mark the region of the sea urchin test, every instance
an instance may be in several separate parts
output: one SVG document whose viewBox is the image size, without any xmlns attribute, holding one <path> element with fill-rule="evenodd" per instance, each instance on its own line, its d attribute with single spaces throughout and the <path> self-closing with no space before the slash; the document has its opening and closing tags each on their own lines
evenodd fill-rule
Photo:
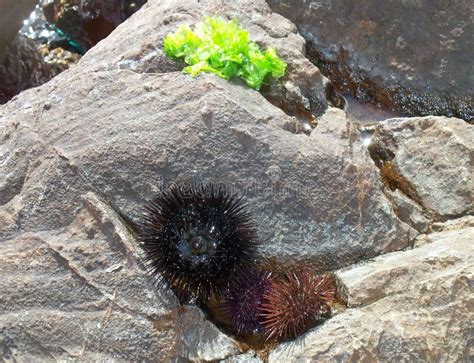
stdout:
<svg viewBox="0 0 474 363">
<path fill-rule="evenodd" d="M 263 300 L 264 294 L 268 293 L 271 287 L 272 280 L 272 276 L 271 272 L 263 270 L 247 270 L 237 276 L 237 278 L 233 279 L 228 289 L 225 294 L 225 297 L 219 308 L 223 313 L 227 315 L 233 327 L 238 334 L 258 334 L 265 333 L 263 323 L 263 316 L 259 313 Z"/>
<path fill-rule="evenodd" d="M 263 294 L 260 312 L 263 318 L 263 324 L 267 332 L 267 340 L 275 339 L 279 341 L 294 338 L 316 325 L 319 319 L 330 312 L 330 308 L 329 303 L 336 300 L 335 295 L 336 291 L 334 279 L 333 275 L 327 274 L 318 276 L 307 270 L 302 270 L 294 272 L 289 272 L 281 279 L 273 279 L 271 283 L 271 287 Z"/>
<path fill-rule="evenodd" d="M 158 196 L 147 203 L 144 216 L 139 227 L 139 238 L 145 253 L 144 261 L 151 275 L 155 276 L 178 292 L 204 300 L 222 293 L 239 271 L 249 269 L 252 264 L 257 245 L 256 230 L 250 216 L 240 198 L 228 192 L 224 187 L 211 184 L 205 185 L 193 185 L 188 188 L 175 186 L 161 192 Z"/>
<path fill-rule="evenodd" d="M 189 65 L 182 70 L 194 77 L 202 72 L 211 72 L 225 79 L 236 77 L 242 78 L 249 87 L 259 90 L 266 77 L 270 75 L 274 77 L 281 77 L 285 74 L 286 63 L 278 57 L 274 49 L 270 47 L 262 53 L 256 43 L 250 40 L 249 33 L 238 24 L 236 20 L 227 21 L 219 17 L 208 17 L 196 25 L 194 31 L 188 26 L 182 24 L 175 33 L 167 35 L 163 41 L 164 51 L 170 58 L 184 58 L 185 63 Z"/>
</svg>

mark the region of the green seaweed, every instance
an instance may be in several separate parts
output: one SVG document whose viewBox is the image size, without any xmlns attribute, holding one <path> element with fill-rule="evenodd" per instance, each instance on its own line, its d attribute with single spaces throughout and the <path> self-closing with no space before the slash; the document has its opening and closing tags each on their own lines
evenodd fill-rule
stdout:
<svg viewBox="0 0 474 363">
<path fill-rule="evenodd" d="M 206 17 L 203 22 L 198 23 L 193 31 L 189 26 L 181 25 L 175 33 L 168 34 L 163 42 L 165 54 L 172 58 L 183 58 L 187 65 L 182 71 L 190 74 L 194 77 L 202 72 L 208 72 L 213 73 L 227 80 L 236 77 L 242 78 L 249 87 L 259 90 L 265 78 L 269 74 L 274 77 L 281 77 L 285 74 L 286 63 L 278 57 L 274 48 L 269 48 L 262 53 L 256 43 L 250 40 L 249 33 L 234 20 L 228 21 L 216 16 L 217 17 Z"/>
</svg>

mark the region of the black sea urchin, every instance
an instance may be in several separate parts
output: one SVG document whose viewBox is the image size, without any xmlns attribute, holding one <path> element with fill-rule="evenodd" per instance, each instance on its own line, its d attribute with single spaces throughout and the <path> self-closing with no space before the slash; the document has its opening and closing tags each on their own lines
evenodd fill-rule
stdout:
<svg viewBox="0 0 474 363">
<path fill-rule="evenodd" d="M 233 280 L 226 292 L 224 300 L 219 307 L 228 317 L 234 329 L 240 334 L 256 334 L 263 333 L 264 328 L 262 324 L 263 320 L 263 316 L 259 312 L 263 299 L 264 294 L 270 289 L 272 278 L 271 273 L 266 271 L 259 271 L 251 270 L 249 271 L 243 271 Z"/>
<path fill-rule="evenodd" d="M 190 186 L 174 186 L 163 192 L 146 205 L 144 216 L 139 229 L 139 238 L 145 253 L 145 263 L 152 276 L 161 277 L 163 281 L 178 291 L 202 299 L 207 299 L 213 294 L 219 295 L 227 286 L 229 281 L 239 269 L 248 269 L 252 262 L 257 243 L 256 230 L 249 214 L 241 199 L 230 193 L 223 186 L 194 184 Z"/>
<path fill-rule="evenodd" d="M 334 278 L 330 275 L 317 276 L 310 272 L 305 271 L 287 273 L 282 279 L 274 279 L 269 290 L 264 295 L 264 303 L 261 305 L 260 312 L 263 317 L 263 324 L 267 331 L 267 340 L 274 339 L 280 340 L 294 338 L 308 329 L 316 325 L 323 315 L 331 311 L 328 303 L 335 300 L 335 289 Z"/>
</svg>

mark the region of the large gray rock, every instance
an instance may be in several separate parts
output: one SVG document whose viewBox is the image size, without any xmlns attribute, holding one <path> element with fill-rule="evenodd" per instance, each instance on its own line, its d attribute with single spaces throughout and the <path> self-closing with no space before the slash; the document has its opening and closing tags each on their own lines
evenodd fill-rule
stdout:
<svg viewBox="0 0 474 363">
<path fill-rule="evenodd" d="M 0 357 L 8 361 L 20 362 L 65 360 L 92 361 L 120 360 L 133 361 L 178 361 L 182 359 L 193 361 L 222 359 L 240 352 L 235 343 L 204 318 L 203 313 L 195 307 L 179 307 L 176 299 L 168 290 L 158 290 L 148 278 L 140 261 L 136 242 L 116 215 L 95 194 L 89 193 L 85 198 L 85 203 L 70 225 L 53 231 L 24 233 L 2 242 L 0 260 L 0 312 Z"/>
<path fill-rule="evenodd" d="M 338 264 L 348 264 L 362 255 L 403 248 L 410 240 L 410 229 L 399 221 L 392 212 L 388 201 L 382 192 L 377 170 L 359 141 L 356 130 L 342 118 L 332 117 L 325 119 L 310 137 L 292 134 L 275 125 L 290 121 L 286 115 L 271 105 L 257 93 L 209 76 L 193 80 L 179 73 L 139 75 L 129 71 L 108 71 L 74 76 L 65 83 L 54 82 L 36 91 L 30 91 L 5 107 L 2 126 L 4 158 L 2 193 L 3 201 L 2 211 L 11 212 L 13 223 L 2 223 L 1 230 L 5 235 L 14 231 L 52 229 L 70 223 L 80 205 L 80 195 L 90 190 L 96 191 L 108 201 L 128 214 L 138 215 L 144 200 L 151 197 L 163 183 L 191 180 L 212 180 L 226 183 L 245 195 L 255 215 L 264 244 L 262 252 L 277 256 L 283 253 L 300 258 L 322 255 L 338 260 Z"/>
<path fill-rule="evenodd" d="M 299 121 L 281 99 L 287 96 L 313 115 L 317 114 L 311 106 L 311 90 L 323 94 L 328 83 L 303 55 L 304 42 L 287 20 L 272 13 L 263 1 L 245 1 L 235 5 L 222 1 L 194 2 L 152 1 L 96 46 L 76 65 L 41 87 L 24 92 L 0 108 L 0 283 L 0 333 L 2 354 L 10 361 L 57 360 L 260 361 L 252 354 L 244 354 L 235 342 L 212 325 L 197 307 L 178 308 L 175 296 L 152 287 L 140 263 L 134 239 L 115 211 L 119 211 L 133 219 L 139 218 L 144 201 L 172 182 L 212 181 L 225 183 L 243 196 L 254 215 L 262 242 L 260 254 L 294 265 L 304 261 L 318 269 L 335 269 L 380 254 L 409 247 L 426 225 L 434 228 L 434 219 L 402 192 L 398 199 L 405 201 L 404 214 L 387 189 L 379 170 L 362 141 L 360 133 L 340 109 L 325 107 L 312 134 L 297 133 Z M 178 64 L 164 58 L 159 40 L 182 23 L 194 24 L 204 15 L 219 12 L 238 18 L 264 46 L 273 45 L 289 63 L 289 72 L 284 80 L 269 84 L 263 95 L 235 81 L 230 82 L 205 74 L 195 79 L 180 73 Z M 329 360 L 341 357 L 337 344 L 347 351 L 352 339 L 344 334 L 344 325 L 364 337 L 369 326 L 397 331 L 384 317 L 387 311 L 382 302 L 340 313 L 321 327 L 330 331 L 314 341 L 306 339 L 295 356 L 315 357 L 332 336 L 336 337 L 324 358 Z M 464 330 L 450 339 L 423 340 L 414 329 L 416 337 L 383 335 L 381 339 L 382 358 L 389 356 L 393 344 L 438 343 L 443 347 L 463 349 Z M 462 270 L 448 270 L 444 275 L 433 275 L 421 268 L 420 278 L 436 278 L 435 292 L 443 282 L 455 290 L 464 283 Z M 396 299 L 400 290 L 412 288 L 413 280 L 407 279 L 381 288 L 388 299 Z M 352 307 L 359 294 L 349 287 L 364 285 L 346 278 L 345 291 Z M 464 316 L 466 293 L 462 288 L 450 297 Z M 469 251 L 459 226 L 449 230 L 460 232 L 459 250 Z M 410 251 L 406 251 L 397 263 L 410 263 Z M 413 313 L 415 304 L 410 300 L 402 306 Z M 433 329 L 444 326 L 442 320 L 434 320 Z M 369 295 L 362 287 L 360 297 L 364 302 Z M 306 71 L 317 86 L 306 82 Z M 386 276 L 383 262 L 376 266 Z M 393 311 L 404 319 L 402 309 Z M 423 296 L 416 285 L 416 298 Z M 371 349 L 379 343 L 370 340 Z M 444 268 L 441 254 L 439 268 Z"/>
<path fill-rule="evenodd" d="M 392 1 L 365 0 L 356 2 L 352 0 L 267 0 L 272 9 L 294 22 L 303 36 L 308 40 L 308 55 L 336 84 L 340 90 L 352 92 L 359 100 L 376 102 L 405 115 L 439 115 L 454 116 L 474 121 L 474 69 L 472 60 L 474 56 L 472 1 L 450 0 L 448 8 L 445 1 L 408 0 Z"/>
<path fill-rule="evenodd" d="M 474 225 L 462 229 L 450 230 L 433 234 L 430 242 L 412 250 L 393 253 L 378 257 L 372 261 L 337 273 L 349 308 L 303 336 L 294 342 L 283 344 L 270 354 L 269 362 L 336 361 L 373 361 L 396 362 L 405 361 L 466 362 L 472 359 L 472 322 L 474 318 L 473 280 L 474 276 Z"/>
<path fill-rule="evenodd" d="M 453 118 L 431 117 L 423 118 L 397 119 L 390 119 L 376 126 L 370 147 L 371 154 L 379 167 L 388 189 L 392 190 L 391 195 L 402 211 L 406 203 L 397 191 L 410 199 L 415 205 L 412 212 L 407 211 L 406 215 L 419 215 L 410 222 L 416 225 L 424 222 L 420 212 L 432 220 L 444 220 L 474 213 L 474 168 L 474 126 L 467 124 L 461 120 Z"/>
<path fill-rule="evenodd" d="M 80 195 L 94 190 L 112 205 L 132 217 L 138 216 L 144 200 L 153 196 L 163 184 L 193 180 L 210 180 L 225 183 L 244 195 L 255 217 L 263 243 L 261 253 L 267 256 L 311 260 L 322 269 L 347 265 L 361 258 L 407 247 L 416 231 L 400 221 L 393 212 L 390 202 L 384 194 L 378 173 L 354 126 L 336 109 L 329 109 L 310 136 L 287 131 L 287 125 L 297 122 L 266 100 L 262 95 L 235 82 L 228 82 L 209 74 L 194 79 L 179 72 L 138 73 L 136 69 L 118 69 L 132 57 L 133 49 L 118 47 L 113 37 L 85 56 L 77 66 L 62 74 L 43 87 L 26 92 L 0 110 L 0 125 L 2 132 L 3 167 L 0 171 L 1 219 L 0 234 L 7 237 L 17 232 L 53 229 L 70 224 L 80 206 Z M 127 26 L 151 34 L 164 32 L 155 31 L 156 21 L 143 22 L 143 18 L 162 19 L 167 15 L 166 29 L 174 30 L 180 23 L 182 7 L 171 2 L 151 3 L 118 28 L 123 44 L 127 44 L 127 37 L 132 37 L 137 53 L 146 49 L 151 39 L 144 37 L 141 46 L 137 45 L 137 34 L 123 31 Z M 242 19 L 247 19 L 250 31 L 253 19 L 261 23 L 273 16 L 263 2 L 242 4 Z M 205 6 L 197 3 L 187 7 L 194 20 L 228 5 L 215 0 Z M 267 21 L 277 29 L 259 35 L 271 44 L 272 34 L 278 34 L 274 45 L 297 52 L 291 45 L 295 37 L 279 38 L 278 22 Z M 161 62 L 158 56 L 155 71 L 159 72 Z M 99 60 L 108 54 L 108 64 Z M 280 18 L 286 30 L 288 22 Z"/>
</svg>

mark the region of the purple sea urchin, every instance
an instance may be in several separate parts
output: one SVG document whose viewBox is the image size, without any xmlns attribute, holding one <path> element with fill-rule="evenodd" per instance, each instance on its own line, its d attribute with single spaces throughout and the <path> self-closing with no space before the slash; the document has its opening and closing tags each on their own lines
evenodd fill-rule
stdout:
<svg viewBox="0 0 474 363">
<path fill-rule="evenodd" d="M 264 328 L 262 324 L 263 320 L 263 316 L 259 314 L 259 310 L 263 301 L 263 296 L 270 289 L 272 278 L 271 273 L 267 271 L 259 271 L 251 270 L 249 271 L 243 271 L 237 274 L 237 278 L 233 279 L 229 287 L 226 291 L 225 298 L 219 307 L 228 317 L 234 329 L 240 334 L 256 334 L 263 333 Z"/>
<path fill-rule="evenodd" d="M 263 317 L 263 324 L 267 331 L 267 340 L 271 339 L 282 340 L 296 337 L 308 329 L 316 325 L 323 315 L 331 311 L 328 303 L 335 300 L 335 287 L 334 278 L 329 274 L 319 276 L 307 271 L 299 271 L 288 273 L 281 279 L 274 279 L 271 284 L 271 287 L 263 296 L 264 301 L 260 308 L 260 313 Z"/>
<path fill-rule="evenodd" d="M 144 217 L 139 227 L 139 238 L 145 253 L 144 261 L 151 275 L 157 277 L 178 291 L 203 299 L 209 298 L 211 294 L 220 294 L 227 286 L 229 281 L 239 269 L 249 269 L 257 246 L 256 229 L 241 199 L 231 194 L 223 186 L 194 184 L 186 188 L 182 186 L 174 186 L 162 192 L 146 205 Z"/>
</svg>

